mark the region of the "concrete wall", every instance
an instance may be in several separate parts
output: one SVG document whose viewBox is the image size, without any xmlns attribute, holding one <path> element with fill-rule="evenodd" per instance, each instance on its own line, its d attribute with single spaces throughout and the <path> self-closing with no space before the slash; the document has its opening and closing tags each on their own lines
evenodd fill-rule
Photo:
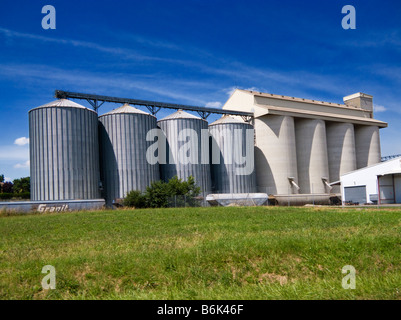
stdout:
<svg viewBox="0 0 401 320">
<path fill-rule="evenodd" d="M 297 164 L 300 193 L 308 194 L 309 193 L 324 193 L 329 192 L 328 188 L 322 179 L 324 178 L 328 180 L 329 176 L 328 157 L 327 152 L 326 133 L 325 122 L 321 120 L 314 120 L 296 119 L 295 124 L 296 147 L 297 153 Z"/>
<path fill-rule="evenodd" d="M 331 182 L 334 182 L 340 180 L 340 176 L 351 171 L 356 170 L 355 138 L 354 135 L 354 125 L 347 123 L 333 123 L 326 123 L 326 127 L 328 151 L 329 173 L 329 178 Z M 339 186 L 334 186 L 332 192 L 336 194 L 340 192 Z"/>
<path fill-rule="evenodd" d="M 265 116 L 255 119 L 255 136 L 256 140 L 255 151 L 255 166 L 257 174 L 257 185 L 258 191 L 270 194 L 287 194 L 298 193 L 298 191 L 289 181 L 289 177 L 294 178 L 298 183 L 297 161 L 295 137 L 294 118 L 286 116 Z"/>
<path fill-rule="evenodd" d="M 375 126 L 355 126 L 355 143 L 356 153 L 357 169 L 372 165 L 381 161 L 381 154 L 380 141 L 379 128 Z"/>
</svg>

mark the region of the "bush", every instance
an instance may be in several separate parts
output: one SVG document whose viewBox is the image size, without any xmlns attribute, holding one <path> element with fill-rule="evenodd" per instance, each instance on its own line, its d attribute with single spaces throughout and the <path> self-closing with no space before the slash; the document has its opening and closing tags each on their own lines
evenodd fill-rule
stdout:
<svg viewBox="0 0 401 320">
<path fill-rule="evenodd" d="M 139 191 L 132 191 L 128 193 L 123 202 L 124 206 L 139 208 L 165 208 L 171 206 L 196 206 L 197 202 L 194 198 L 200 194 L 200 188 L 196 186 L 194 177 L 190 176 L 187 181 L 183 181 L 175 176 L 167 182 L 159 181 L 154 182 L 149 186 L 144 195 Z"/>
<path fill-rule="evenodd" d="M 13 198 L 14 194 L 12 193 L 0 193 L 0 200 L 9 200 Z"/>
<path fill-rule="evenodd" d="M 139 191 L 133 190 L 129 192 L 128 192 L 126 196 L 123 201 L 123 205 L 129 207 L 141 208 L 145 208 L 147 205 L 146 197 Z"/>
<path fill-rule="evenodd" d="M 2 192 L 5 193 L 13 193 L 13 183 L 9 182 L 5 182 L 2 187 Z"/>
<path fill-rule="evenodd" d="M 22 199 L 27 200 L 25 199 L 30 199 L 30 194 L 29 192 L 26 192 L 22 193 L 17 193 L 19 194 L 11 193 L 0 193 L 0 200 L 5 200 L 18 199 Z"/>
<path fill-rule="evenodd" d="M 168 207 L 168 201 L 170 193 L 169 190 L 168 184 L 162 181 L 157 181 L 152 183 L 150 187 L 147 188 L 145 196 L 147 201 L 147 207 L 154 208 L 163 208 Z"/>
</svg>

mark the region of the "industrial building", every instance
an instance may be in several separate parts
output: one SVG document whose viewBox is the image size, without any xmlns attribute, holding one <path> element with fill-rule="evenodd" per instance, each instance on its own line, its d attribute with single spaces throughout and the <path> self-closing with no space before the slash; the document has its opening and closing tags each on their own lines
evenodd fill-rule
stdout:
<svg viewBox="0 0 401 320">
<path fill-rule="evenodd" d="M 249 111 L 254 114 L 255 141 L 255 161 L 257 190 L 273 196 L 277 202 L 282 203 L 301 204 L 306 203 L 328 203 L 331 196 L 341 194 L 340 189 L 336 182 L 340 180 L 340 176 L 348 172 L 380 162 L 381 157 L 379 129 L 387 127 L 387 123 L 373 119 L 373 97 L 367 94 L 359 93 L 344 97 L 344 104 L 333 103 L 237 89 L 231 96 L 222 109 Z"/>
<path fill-rule="evenodd" d="M 341 187 L 342 199 L 344 204 L 392 204 L 401 203 L 401 157 L 400 157 L 372 165 L 358 170 L 352 171 L 341 176 Z"/>
<path fill-rule="evenodd" d="M 340 179 L 347 179 L 347 173 L 363 168 L 371 168 L 381 160 L 379 129 L 386 127 L 387 123 L 373 119 L 373 96 L 358 93 L 344 98 L 344 104 L 339 104 L 236 89 L 222 109 L 206 108 L 157 102 L 56 91 L 57 101 L 29 110 L 31 183 L 33 201 L 48 201 L 105 200 L 109 204 L 124 197 L 131 190 L 143 191 L 154 181 L 161 179 L 167 181 L 176 175 L 183 180 L 193 176 L 204 197 L 216 202 L 228 204 L 232 201 L 242 201 L 252 199 L 252 203 L 264 204 L 268 196 L 279 204 L 301 205 L 306 203 L 327 204 L 332 196 L 347 198 L 351 189 L 340 189 Z M 98 117 L 97 110 L 105 102 L 119 103 L 119 107 Z M 157 162 L 149 162 L 146 151 L 157 142 L 159 157 Z M 163 119 L 157 120 L 156 115 L 161 108 L 178 110 Z M 88 100 L 95 110 L 89 109 L 66 98 Z M 383 177 L 382 183 L 383 201 L 391 201 L 386 192 L 388 181 Z M 223 115 L 218 121 L 208 124 L 207 117 L 212 113 Z M 150 141 L 147 134 L 153 130 L 158 130 L 157 140 Z M 375 192 L 368 184 L 366 188 L 366 202 Z M 133 105 L 146 107 L 150 113 L 137 109 Z M 393 176 L 394 191 L 398 187 L 397 177 Z M 197 112 L 199 117 L 187 112 Z M 166 157 L 161 157 L 164 149 Z"/>
</svg>

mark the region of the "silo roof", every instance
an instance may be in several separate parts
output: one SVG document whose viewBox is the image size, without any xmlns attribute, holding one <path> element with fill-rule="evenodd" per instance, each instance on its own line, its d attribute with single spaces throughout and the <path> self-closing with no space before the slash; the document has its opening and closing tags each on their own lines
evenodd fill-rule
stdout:
<svg viewBox="0 0 401 320">
<path fill-rule="evenodd" d="M 30 111 L 41 108 L 58 107 L 66 107 L 75 108 L 86 109 L 95 112 L 95 111 L 84 106 L 67 99 L 59 99 L 51 102 L 32 109 Z"/>
<path fill-rule="evenodd" d="M 138 109 L 128 104 L 124 104 L 124 105 L 102 115 L 100 117 L 102 116 L 116 114 L 142 114 L 152 116 L 154 116 L 144 111 Z"/>
<path fill-rule="evenodd" d="M 179 119 L 193 119 L 204 120 L 194 115 L 188 113 L 182 110 L 179 110 L 174 113 L 170 115 L 169 115 L 164 118 L 158 121 L 170 120 Z"/>
<path fill-rule="evenodd" d="M 227 115 L 223 115 L 222 117 L 209 125 L 210 126 L 220 124 L 239 124 L 237 123 L 243 124 L 246 122 L 241 118 L 237 116 Z"/>
</svg>

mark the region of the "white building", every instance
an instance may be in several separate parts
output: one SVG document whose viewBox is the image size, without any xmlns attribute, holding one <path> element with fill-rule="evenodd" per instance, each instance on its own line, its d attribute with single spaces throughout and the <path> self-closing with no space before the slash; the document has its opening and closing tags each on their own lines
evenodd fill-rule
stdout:
<svg viewBox="0 0 401 320">
<path fill-rule="evenodd" d="M 225 109 L 254 112 L 255 146 L 255 163 L 257 191 L 273 195 L 278 202 L 298 204 L 315 202 L 318 197 L 320 203 L 328 203 L 330 196 L 339 196 L 341 191 L 339 185 L 329 185 L 340 180 L 340 176 L 348 172 L 369 166 L 380 162 L 381 157 L 379 129 L 387 127 L 386 123 L 373 118 L 373 96 L 362 93 L 357 93 L 343 98 L 344 104 L 333 103 L 237 89 L 231 96 L 223 107 Z"/>
<path fill-rule="evenodd" d="M 375 164 L 370 166 L 341 175 L 341 191 L 343 202 L 345 203 L 349 202 L 362 204 L 369 203 L 388 204 L 401 203 L 401 157 L 396 158 L 385 162 Z"/>
</svg>

